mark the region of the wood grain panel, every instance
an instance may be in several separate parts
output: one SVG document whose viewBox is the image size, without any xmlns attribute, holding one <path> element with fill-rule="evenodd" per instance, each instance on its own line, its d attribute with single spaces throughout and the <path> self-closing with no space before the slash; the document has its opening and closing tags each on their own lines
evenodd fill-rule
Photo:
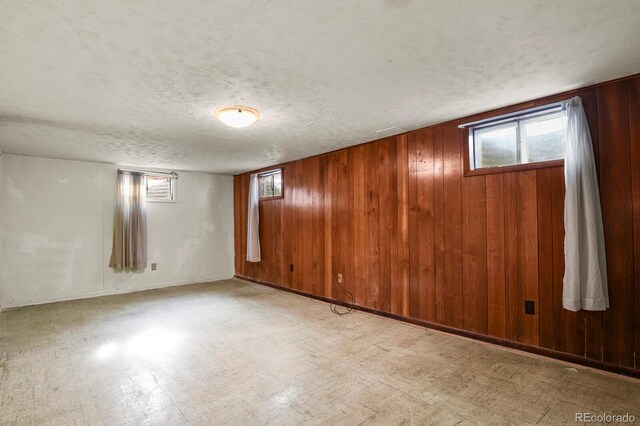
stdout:
<svg viewBox="0 0 640 426">
<path fill-rule="evenodd" d="M 444 157 L 442 133 L 442 127 L 435 127 L 433 130 L 433 146 L 434 194 L 434 247 L 436 315 L 435 321 L 438 323 L 444 323 L 445 319 L 445 249 L 444 224 Z"/>
<path fill-rule="evenodd" d="M 517 214 L 518 210 L 517 195 L 517 174 L 514 172 L 504 174 L 504 192 L 503 196 L 504 204 L 504 234 L 505 268 L 505 336 L 508 340 L 519 341 L 519 312 L 520 303 L 518 279 L 518 218 Z"/>
<path fill-rule="evenodd" d="M 553 238 L 553 274 L 554 306 L 554 345 L 556 350 L 577 355 L 584 356 L 585 344 L 584 313 L 568 311 L 562 308 L 562 300 L 564 269 L 564 201 L 565 189 L 564 184 L 556 184 L 551 186 L 552 192 L 552 216 Z M 551 181 L 556 182 L 564 179 L 563 169 L 551 169 Z"/>
<path fill-rule="evenodd" d="M 379 143 L 378 159 L 377 162 L 379 195 L 378 199 L 379 207 L 378 223 L 379 235 L 379 285 L 377 308 L 388 312 L 390 310 L 391 298 L 391 246 L 392 242 L 390 231 L 392 221 L 391 208 L 396 205 L 396 200 L 392 201 L 392 197 L 396 195 L 392 191 L 392 173 L 391 164 L 396 162 L 391 157 L 391 146 L 393 146 L 393 140 L 385 140 Z"/>
<path fill-rule="evenodd" d="M 417 157 L 416 171 L 417 177 L 417 227 L 418 243 L 416 248 L 417 252 L 418 274 L 417 278 L 419 289 L 418 318 L 430 321 L 435 321 L 435 267 L 434 244 L 435 229 L 434 214 L 434 187 L 433 150 L 433 133 L 431 128 L 417 133 L 417 147 L 416 151 Z"/>
<path fill-rule="evenodd" d="M 487 253 L 486 230 L 487 223 L 486 216 L 486 181 L 484 176 L 466 178 L 462 180 L 462 257 L 463 279 L 463 325 L 464 329 L 486 334 L 488 317 L 487 308 Z"/>
<path fill-rule="evenodd" d="M 634 268 L 635 324 L 634 329 L 635 331 L 634 368 L 640 368 L 640 77 L 631 80 L 628 84 L 628 99 L 629 125 L 631 164 L 631 169 L 633 204 L 633 220 L 634 258 L 635 270 Z"/>
<path fill-rule="evenodd" d="M 626 82 L 619 82 L 597 88 L 598 116 L 598 128 L 600 144 L 600 160 L 602 191 L 602 201 L 610 301 L 611 309 L 604 313 L 604 361 L 629 366 L 633 366 L 634 342 L 634 330 L 633 247 L 633 220 L 630 159 L 630 145 L 628 116 L 627 87 Z"/>
<path fill-rule="evenodd" d="M 538 270 L 537 205 L 536 176 L 536 170 L 517 172 L 517 231 L 518 239 L 517 251 L 519 307 L 519 341 L 527 344 L 538 345 L 539 337 Z M 535 314 L 531 315 L 525 314 L 524 305 L 526 300 L 534 301 L 536 307 Z"/>
<path fill-rule="evenodd" d="M 398 250 L 397 269 L 397 281 L 398 293 L 396 311 L 405 316 L 409 316 L 408 308 L 409 304 L 409 237 L 410 233 L 409 222 L 409 201 L 408 177 L 409 175 L 408 162 L 407 134 L 398 137 L 396 142 L 397 154 L 396 162 L 397 172 L 397 189 L 398 193 L 397 206 L 398 216 L 397 220 L 398 234 L 397 246 Z"/>
<path fill-rule="evenodd" d="M 367 224 L 367 192 L 365 184 L 366 180 L 366 170 L 365 145 L 353 148 L 354 166 L 351 172 L 353 176 L 354 193 L 353 218 L 352 222 L 353 226 L 353 249 L 355 253 L 368 253 Z M 366 305 L 367 300 L 368 262 L 367 264 L 368 256 L 356 256 L 352 259 L 354 271 L 354 295 L 356 304 Z"/>
<path fill-rule="evenodd" d="M 445 252 L 445 314 L 444 323 L 457 328 L 463 328 L 463 320 L 462 311 L 463 307 L 462 278 L 462 234 L 461 187 L 462 174 L 461 131 L 453 122 L 452 124 L 444 125 L 442 131 L 443 144 L 444 172 L 445 177 L 444 186 L 444 218 Z"/>
<path fill-rule="evenodd" d="M 538 273 L 539 295 L 539 340 L 540 346 L 552 349 L 554 348 L 554 336 L 553 273 L 553 228 L 552 175 L 553 169 L 542 169 L 537 171 L 537 202 L 538 248 Z"/>
<path fill-rule="evenodd" d="M 598 361 L 636 368 L 640 339 L 640 83 L 640 76 L 554 95 L 369 143 L 284 164 L 285 198 L 260 203 L 263 262 L 246 263 L 246 219 L 249 173 L 234 176 L 235 268 L 238 275 L 266 281 L 310 295 L 343 299 L 346 293 L 336 283 L 336 273 L 342 273 L 345 287 L 354 294 L 358 306 L 473 333 Z M 465 133 L 456 126 L 460 123 L 577 96 L 581 96 L 592 134 L 605 226 L 611 307 L 607 312 L 572 312 L 562 309 L 562 290 L 564 270 L 564 178 L 562 165 L 477 176 L 464 177 L 466 142 Z M 536 302 L 536 315 L 524 314 L 524 300 Z"/>
<path fill-rule="evenodd" d="M 407 149 L 408 151 L 408 177 L 409 229 L 414 231 L 409 233 L 409 281 L 408 304 L 407 310 L 409 317 L 418 318 L 420 309 L 419 300 L 419 284 L 418 280 L 419 260 L 419 251 L 418 224 L 419 219 L 418 190 L 419 185 L 417 169 L 418 159 L 418 151 L 417 132 L 409 132 L 408 137 Z"/>
<path fill-rule="evenodd" d="M 505 269 L 505 220 L 504 197 L 504 179 L 502 174 L 486 175 L 486 218 L 487 228 L 486 232 L 487 252 L 487 271 L 488 327 L 487 331 L 490 336 L 505 338 L 505 322 L 506 318 L 505 307 L 506 284 Z"/>
<path fill-rule="evenodd" d="M 380 226 L 379 222 L 380 212 L 380 204 L 379 199 L 381 190 L 378 178 L 378 166 L 377 161 L 379 153 L 380 142 L 364 145 L 365 150 L 366 168 L 365 174 L 366 178 L 366 231 L 366 247 L 367 259 L 365 267 L 367 271 L 366 299 L 364 305 L 374 307 L 378 305 L 379 298 L 380 278 Z"/>
</svg>

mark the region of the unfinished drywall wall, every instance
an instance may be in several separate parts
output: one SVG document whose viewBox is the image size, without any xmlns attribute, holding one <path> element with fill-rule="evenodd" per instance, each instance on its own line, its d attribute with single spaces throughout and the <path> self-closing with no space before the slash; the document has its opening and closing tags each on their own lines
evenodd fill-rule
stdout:
<svg viewBox="0 0 640 426">
<path fill-rule="evenodd" d="M 3 308 L 195 282 L 228 278 L 233 275 L 233 200 L 232 177 L 207 173 L 180 172 L 177 187 L 177 201 L 173 203 L 147 203 L 148 217 L 148 264 L 157 263 L 157 269 L 134 273 L 116 272 L 108 267 L 111 248 L 117 165 L 10 155 L 1 156 L 0 174 L 1 198 L 0 215 L 3 261 L 0 267 L 0 304 Z"/>
</svg>

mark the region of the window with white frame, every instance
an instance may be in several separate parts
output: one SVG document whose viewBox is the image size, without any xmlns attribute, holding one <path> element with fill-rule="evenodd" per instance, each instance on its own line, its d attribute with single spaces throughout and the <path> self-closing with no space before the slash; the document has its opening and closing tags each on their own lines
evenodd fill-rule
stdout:
<svg viewBox="0 0 640 426">
<path fill-rule="evenodd" d="M 565 152 L 564 129 L 564 111 L 561 104 L 545 107 L 524 111 L 515 115 L 504 116 L 472 124 L 469 128 L 469 148 L 470 170 L 476 169 L 500 167 L 534 163 L 563 159 Z"/>
<path fill-rule="evenodd" d="M 258 174 L 259 192 L 259 197 L 261 201 L 283 198 L 283 190 L 282 169 L 276 169 L 264 172 Z"/>
</svg>

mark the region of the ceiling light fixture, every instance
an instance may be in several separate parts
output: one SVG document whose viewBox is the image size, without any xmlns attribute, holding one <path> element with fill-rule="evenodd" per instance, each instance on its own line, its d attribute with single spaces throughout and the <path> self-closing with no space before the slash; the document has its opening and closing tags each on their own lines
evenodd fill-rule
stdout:
<svg viewBox="0 0 640 426">
<path fill-rule="evenodd" d="M 216 109 L 213 115 L 223 123 L 231 127 L 240 128 L 248 127 L 256 122 L 260 119 L 260 112 L 254 108 L 243 106 L 228 106 Z"/>
</svg>

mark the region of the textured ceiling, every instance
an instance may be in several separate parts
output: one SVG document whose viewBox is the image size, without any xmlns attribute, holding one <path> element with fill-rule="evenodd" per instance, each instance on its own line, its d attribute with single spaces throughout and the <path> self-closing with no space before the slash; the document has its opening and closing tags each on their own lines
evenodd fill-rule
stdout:
<svg viewBox="0 0 640 426">
<path fill-rule="evenodd" d="M 395 127 L 407 130 L 625 75 L 640 72 L 640 0 L 495 1 L 345 0 L 304 1 L 120 0 L 0 0 L 0 150 L 9 153 L 225 173 L 234 173 L 376 139 L 376 130 Z M 261 109 L 262 121 L 246 129 L 227 128 L 210 115 L 213 108 L 230 104 L 244 104 Z"/>
</svg>

